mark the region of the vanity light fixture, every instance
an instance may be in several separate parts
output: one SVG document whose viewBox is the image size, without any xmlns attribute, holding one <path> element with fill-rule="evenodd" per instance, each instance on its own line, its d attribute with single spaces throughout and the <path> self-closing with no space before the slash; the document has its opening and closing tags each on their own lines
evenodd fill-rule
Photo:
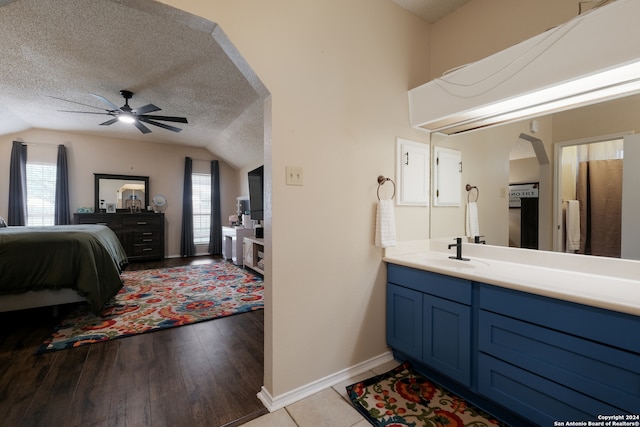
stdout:
<svg viewBox="0 0 640 427">
<path fill-rule="evenodd" d="M 640 61 L 592 75 L 579 78 L 569 82 L 563 83 L 472 110 L 461 115 L 453 116 L 422 125 L 420 126 L 430 130 L 450 134 L 461 132 L 538 116 L 573 108 L 622 97 L 640 92 Z"/>
<path fill-rule="evenodd" d="M 640 46 L 637 42 L 639 32 L 632 18 L 640 15 L 640 2 L 636 0 L 620 0 L 577 17 L 562 25 L 470 65 L 461 68 L 409 91 L 410 117 L 412 126 L 435 132 L 453 134 L 506 123 L 622 97 L 640 92 Z"/>
</svg>

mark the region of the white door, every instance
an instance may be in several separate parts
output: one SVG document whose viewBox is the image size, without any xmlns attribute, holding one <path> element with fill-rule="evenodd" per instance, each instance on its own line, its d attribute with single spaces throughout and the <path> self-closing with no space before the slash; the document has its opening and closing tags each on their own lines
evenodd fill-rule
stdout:
<svg viewBox="0 0 640 427">
<path fill-rule="evenodd" d="M 640 164 L 640 135 L 626 135 L 624 139 L 623 178 L 622 193 L 621 258 L 628 259 L 640 260 L 640 228 L 638 225 L 638 212 L 640 212 L 640 191 L 638 191 L 638 186 L 640 182 L 640 168 L 632 166 Z"/>
</svg>

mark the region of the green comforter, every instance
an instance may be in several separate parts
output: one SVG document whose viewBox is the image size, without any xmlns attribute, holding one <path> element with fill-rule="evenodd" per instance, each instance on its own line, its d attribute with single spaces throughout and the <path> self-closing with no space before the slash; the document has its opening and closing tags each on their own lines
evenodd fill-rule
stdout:
<svg viewBox="0 0 640 427">
<path fill-rule="evenodd" d="M 49 227 L 10 227 L 0 228 L 0 294 L 15 294 L 33 290 L 71 288 L 87 299 L 93 311 L 98 314 L 106 302 L 114 296 L 123 285 L 120 274 L 127 261 L 126 255 L 115 233 L 104 225 L 65 225 Z"/>
</svg>

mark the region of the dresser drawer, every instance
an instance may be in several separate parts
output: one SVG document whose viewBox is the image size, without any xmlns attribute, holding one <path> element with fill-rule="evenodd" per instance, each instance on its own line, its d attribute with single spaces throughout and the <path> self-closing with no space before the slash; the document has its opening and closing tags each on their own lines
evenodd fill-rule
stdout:
<svg viewBox="0 0 640 427">
<path fill-rule="evenodd" d="M 76 223 L 81 224 L 92 224 L 105 225 L 113 230 L 122 229 L 122 220 L 119 216 L 104 214 L 92 214 L 90 215 L 78 215 L 77 218 Z"/>
<path fill-rule="evenodd" d="M 137 230 L 133 232 L 133 240 L 134 244 L 139 245 L 145 245 L 158 244 L 161 239 L 160 233 L 156 231 L 148 230 L 150 231 L 141 231 Z"/>
<path fill-rule="evenodd" d="M 160 228 L 162 225 L 162 218 L 153 216 L 137 217 L 134 213 L 129 217 L 123 217 L 122 221 L 124 226 L 128 228 Z"/>
<path fill-rule="evenodd" d="M 159 244 L 149 245 L 139 245 L 133 244 L 133 251 L 132 256 L 139 257 L 162 257 L 163 255 L 161 251 L 161 247 Z"/>
</svg>

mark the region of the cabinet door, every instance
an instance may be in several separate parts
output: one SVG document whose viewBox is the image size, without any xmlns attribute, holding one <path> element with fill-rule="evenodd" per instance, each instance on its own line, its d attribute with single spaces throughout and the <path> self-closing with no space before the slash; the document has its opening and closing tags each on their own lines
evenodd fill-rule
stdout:
<svg viewBox="0 0 640 427">
<path fill-rule="evenodd" d="M 461 193 L 462 189 L 461 182 L 462 171 L 461 169 L 462 165 L 461 152 L 456 150 L 449 149 L 441 147 L 434 147 L 434 161 L 435 165 L 434 178 L 434 206 L 461 206 Z"/>
<path fill-rule="evenodd" d="M 399 189 L 396 201 L 398 205 L 409 205 L 424 206 L 428 205 L 429 195 L 429 145 L 397 138 L 397 156 L 398 160 L 397 173 L 397 181 Z"/>
<path fill-rule="evenodd" d="M 465 385 L 469 386 L 471 381 L 470 369 L 471 365 L 471 310 L 469 306 L 426 294 L 423 298 L 423 329 L 424 333 L 423 348 L 423 362 Z"/>
<path fill-rule="evenodd" d="M 422 293 L 416 291 L 392 284 L 387 284 L 387 342 L 393 349 L 403 353 L 417 360 L 421 360 L 422 356 Z"/>
</svg>

